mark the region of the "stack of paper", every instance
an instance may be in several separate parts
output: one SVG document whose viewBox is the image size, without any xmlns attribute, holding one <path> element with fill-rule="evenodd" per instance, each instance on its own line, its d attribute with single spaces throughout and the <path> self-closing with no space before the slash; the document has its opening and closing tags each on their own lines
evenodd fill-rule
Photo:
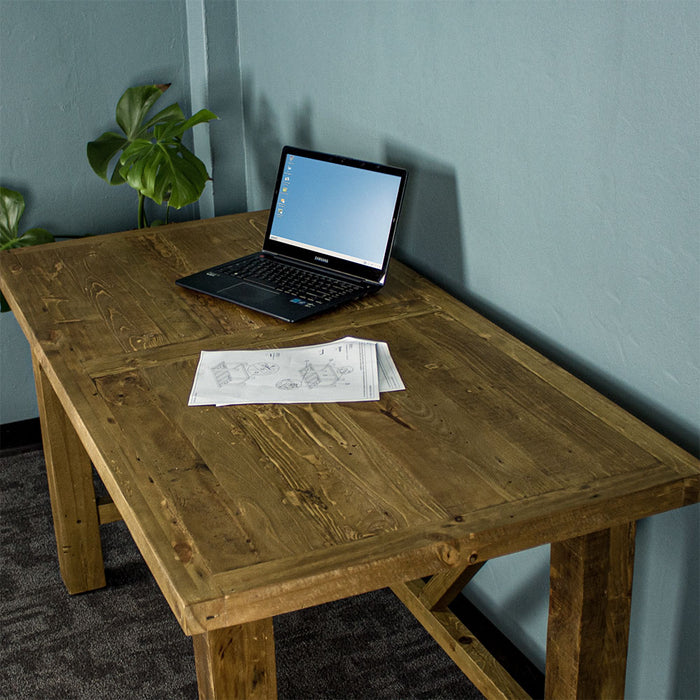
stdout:
<svg viewBox="0 0 700 700">
<path fill-rule="evenodd" d="M 265 403 L 309 403 L 378 400 L 380 392 L 401 390 L 405 388 L 390 354 L 386 343 L 348 337 L 337 341 L 319 345 L 279 349 L 238 351 L 202 351 L 188 402 L 189 406 Z"/>
</svg>

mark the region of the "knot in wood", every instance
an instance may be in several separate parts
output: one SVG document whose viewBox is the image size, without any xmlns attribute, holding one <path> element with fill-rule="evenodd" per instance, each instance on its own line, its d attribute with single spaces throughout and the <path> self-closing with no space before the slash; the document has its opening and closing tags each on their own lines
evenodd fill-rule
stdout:
<svg viewBox="0 0 700 700">
<path fill-rule="evenodd" d="M 176 543 L 173 547 L 178 558 L 182 563 L 188 563 L 192 558 L 192 549 L 188 544 L 184 543 Z"/>
<path fill-rule="evenodd" d="M 443 543 L 438 547 L 438 555 L 441 561 L 451 567 L 457 566 L 460 562 L 461 557 L 458 548 L 451 544 Z"/>
</svg>

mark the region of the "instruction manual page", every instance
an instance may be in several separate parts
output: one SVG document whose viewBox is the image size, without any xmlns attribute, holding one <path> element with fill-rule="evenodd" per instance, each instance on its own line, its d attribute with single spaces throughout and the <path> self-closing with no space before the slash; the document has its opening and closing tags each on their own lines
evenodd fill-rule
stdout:
<svg viewBox="0 0 700 700">
<path fill-rule="evenodd" d="M 348 337 L 337 341 L 319 345 L 277 349 L 232 351 L 202 351 L 188 402 L 189 406 L 267 403 L 304 403 L 366 401 L 378 400 L 380 391 L 401 390 L 405 388 L 385 343 Z"/>
</svg>

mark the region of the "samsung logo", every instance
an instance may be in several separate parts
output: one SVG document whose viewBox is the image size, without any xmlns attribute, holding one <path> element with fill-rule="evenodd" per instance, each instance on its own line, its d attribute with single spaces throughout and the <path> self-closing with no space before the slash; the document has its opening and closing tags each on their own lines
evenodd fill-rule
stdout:
<svg viewBox="0 0 700 700">
<path fill-rule="evenodd" d="M 323 257 L 317 256 L 315 255 L 313 260 L 324 263 L 328 263 L 329 261 L 328 259 Z"/>
</svg>

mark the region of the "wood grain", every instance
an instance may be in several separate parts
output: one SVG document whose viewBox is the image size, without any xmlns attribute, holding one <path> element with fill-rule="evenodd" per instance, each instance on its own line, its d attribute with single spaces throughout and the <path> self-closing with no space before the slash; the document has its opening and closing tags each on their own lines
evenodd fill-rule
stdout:
<svg viewBox="0 0 700 700">
<path fill-rule="evenodd" d="M 193 642 L 200 700 L 273 700 L 277 697 L 276 686 L 276 671 L 274 647 L 273 624 L 271 619 L 266 619 L 231 628 L 214 630 L 194 637 Z"/>
<path fill-rule="evenodd" d="M 551 544 L 550 596 L 545 693 L 546 698 L 624 698 L 625 674 L 633 573 L 635 524 L 632 523 Z"/>
<path fill-rule="evenodd" d="M 479 690 L 490 700 L 520 700 L 530 697 L 523 689 L 484 646 L 476 636 L 452 613 L 448 609 L 432 610 L 426 606 L 422 599 L 424 587 L 422 580 L 393 585 L 391 589 L 423 625 L 426 629 Z"/>
<path fill-rule="evenodd" d="M 92 477 L 92 465 L 46 376 L 35 358 L 34 368 L 47 474 L 61 576 L 70 594 L 78 593 L 105 586 L 105 578 L 99 527 L 98 512 Z"/>
</svg>

